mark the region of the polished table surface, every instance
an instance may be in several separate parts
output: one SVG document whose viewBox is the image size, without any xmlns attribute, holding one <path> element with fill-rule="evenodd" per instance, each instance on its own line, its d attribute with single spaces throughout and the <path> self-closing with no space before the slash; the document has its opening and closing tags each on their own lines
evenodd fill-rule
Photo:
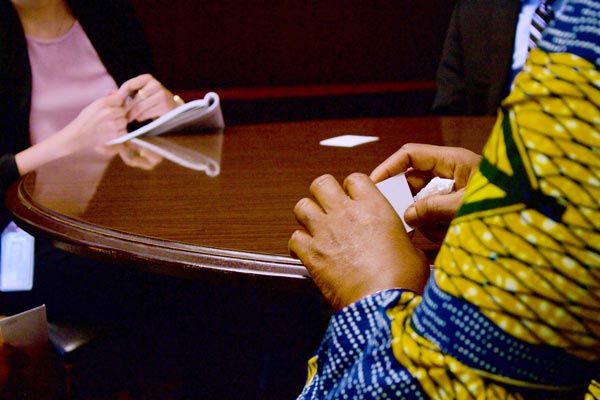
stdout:
<svg viewBox="0 0 600 400">
<path fill-rule="evenodd" d="M 150 139 L 118 148 L 112 153 L 82 153 L 58 160 L 21 179 L 7 194 L 7 203 L 19 225 L 32 233 L 50 236 L 58 247 L 86 256 L 107 259 L 153 272 L 186 277 L 238 279 L 264 279 L 285 285 L 309 281 L 307 272 L 301 263 L 288 255 L 287 244 L 289 237 L 298 226 L 293 215 L 294 204 L 307 194 L 312 179 L 329 172 L 341 181 L 352 172 L 368 173 L 405 143 L 416 142 L 465 147 L 480 152 L 494 122 L 494 118 L 454 117 L 416 117 L 411 118 L 356 119 L 295 122 L 230 127 L 216 131 L 179 133 Z M 340 135 L 366 135 L 379 137 L 378 141 L 349 148 L 320 146 L 321 140 Z M 417 235 L 412 239 L 429 254 L 434 254 L 438 246 Z M 171 161 L 172 154 L 177 154 L 186 161 L 178 163 Z"/>
</svg>

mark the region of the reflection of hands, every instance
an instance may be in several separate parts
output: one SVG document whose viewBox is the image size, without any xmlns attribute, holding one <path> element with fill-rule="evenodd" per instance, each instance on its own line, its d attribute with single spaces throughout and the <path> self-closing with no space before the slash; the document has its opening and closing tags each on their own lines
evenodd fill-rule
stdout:
<svg viewBox="0 0 600 400">
<path fill-rule="evenodd" d="M 130 142 L 126 142 L 118 147 L 118 151 L 121 158 L 125 164 L 131 167 L 139 168 L 145 170 L 151 170 L 163 160 L 162 156 L 152 151 Z"/>
<path fill-rule="evenodd" d="M 119 154 L 119 155 L 125 164 L 131 167 L 138 168 L 145 170 L 151 170 L 163 160 L 163 157 L 155 152 L 138 145 L 129 141 L 123 143 L 109 146 L 104 146 L 101 150 L 103 154 L 112 155 Z"/>
<path fill-rule="evenodd" d="M 310 190 L 315 200 L 305 198 L 299 201 L 294 210 L 296 218 L 303 228 L 294 232 L 289 242 L 290 253 L 301 260 L 310 272 L 316 284 L 334 309 L 340 309 L 362 298 L 378 291 L 395 287 L 401 287 L 419 292 L 423 290 L 429 271 L 426 258 L 411 242 L 400 218 L 371 180 L 363 174 L 353 174 L 346 179 L 343 188 L 331 175 L 325 175 L 313 181 Z"/>
<path fill-rule="evenodd" d="M 133 99 L 126 106 L 127 118 L 128 122 L 136 121 L 143 121 L 156 118 L 182 104 L 176 100 L 174 95 L 155 78 L 149 74 L 144 74 L 133 78 L 122 84 L 118 91 L 119 95 L 126 99 L 129 95 Z"/>
<path fill-rule="evenodd" d="M 406 177 L 413 193 L 417 193 L 421 189 L 434 177 L 454 179 L 455 183 L 455 192 L 448 194 L 434 194 L 423 198 L 417 201 L 406 210 L 404 217 L 407 224 L 419 228 L 425 236 L 435 241 L 439 241 L 444 237 L 448 224 L 457 212 L 462 200 L 467 183 L 479 164 L 481 157 L 475 153 L 463 148 L 438 146 L 423 144 L 406 144 L 376 168 L 370 175 L 374 182 L 379 182 L 387 178 L 406 171 Z"/>
</svg>

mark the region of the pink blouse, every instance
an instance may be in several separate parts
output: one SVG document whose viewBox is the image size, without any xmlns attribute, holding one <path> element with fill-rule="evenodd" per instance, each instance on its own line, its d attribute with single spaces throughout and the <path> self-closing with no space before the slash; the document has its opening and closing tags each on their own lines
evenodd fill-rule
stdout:
<svg viewBox="0 0 600 400">
<path fill-rule="evenodd" d="M 30 119 L 30 135 L 31 143 L 35 144 L 60 130 L 75 118 L 81 110 L 98 98 L 106 96 L 109 90 L 117 88 L 117 84 L 109 74 L 82 28 L 77 20 L 70 30 L 63 36 L 53 39 L 41 39 L 26 35 L 32 74 L 32 97 Z"/>
</svg>

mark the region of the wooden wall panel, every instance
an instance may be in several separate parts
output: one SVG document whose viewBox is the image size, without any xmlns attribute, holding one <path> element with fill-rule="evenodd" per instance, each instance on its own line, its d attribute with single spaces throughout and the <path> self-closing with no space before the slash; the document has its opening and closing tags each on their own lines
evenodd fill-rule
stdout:
<svg viewBox="0 0 600 400">
<path fill-rule="evenodd" d="M 158 74 L 167 85 L 175 90 L 192 90 L 209 88 L 256 87 L 411 81 L 429 81 L 433 80 L 453 2 L 446 0 L 333 0 L 311 1 L 289 0 L 169 0 L 133 0 L 134 5 L 154 47 Z"/>
</svg>

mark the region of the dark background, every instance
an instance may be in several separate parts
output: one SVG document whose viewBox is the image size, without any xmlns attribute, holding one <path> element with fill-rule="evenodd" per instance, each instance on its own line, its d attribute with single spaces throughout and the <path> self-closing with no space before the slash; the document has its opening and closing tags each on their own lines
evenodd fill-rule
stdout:
<svg viewBox="0 0 600 400">
<path fill-rule="evenodd" d="M 434 78 L 453 4 L 448 0 L 394 1 L 325 0 L 318 1 L 266 0 L 262 1 L 232 0 L 193 1 L 189 0 L 132 0 L 154 49 L 157 74 L 164 84 L 187 100 L 203 96 L 206 91 L 213 90 L 220 94 L 227 124 L 325 118 L 413 115 L 428 113 L 434 91 Z"/>
</svg>

